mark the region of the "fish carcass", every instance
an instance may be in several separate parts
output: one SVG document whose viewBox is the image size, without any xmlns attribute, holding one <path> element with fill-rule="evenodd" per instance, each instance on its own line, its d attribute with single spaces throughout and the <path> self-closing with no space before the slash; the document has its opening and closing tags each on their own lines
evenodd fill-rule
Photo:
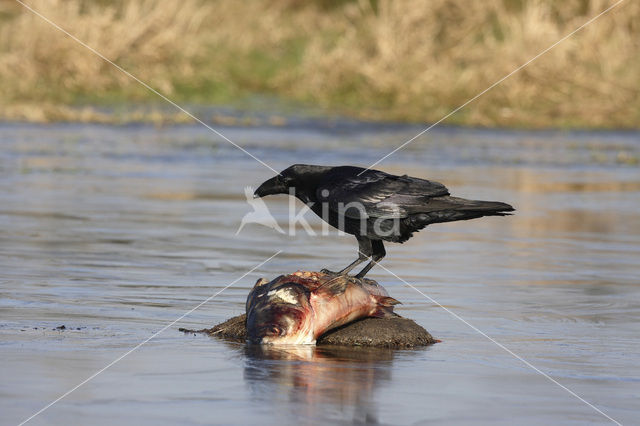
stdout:
<svg viewBox="0 0 640 426">
<path fill-rule="evenodd" d="M 246 321 L 248 341 L 252 343 L 271 344 L 315 344 L 317 338 L 327 331 L 365 317 L 387 317 L 396 316 L 393 312 L 393 306 L 399 302 L 393 298 L 375 281 L 342 275 L 333 275 L 315 272 L 299 271 L 293 274 L 278 277 L 270 282 L 264 279 L 259 279 L 248 296 L 246 304 L 247 317 Z"/>
</svg>

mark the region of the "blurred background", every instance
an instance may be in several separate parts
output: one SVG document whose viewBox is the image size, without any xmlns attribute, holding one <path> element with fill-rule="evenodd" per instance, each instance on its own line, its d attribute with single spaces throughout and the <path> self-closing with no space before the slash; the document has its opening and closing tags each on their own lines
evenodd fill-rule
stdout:
<svg viewBox="0 0 640 426">
<path fill-rule="evenodd" d="M 249 107 L 312 108 L 370 120 L 434 122 L 614 3 L 606 0 L 495 0 L 483 1 L 451 0 L 257 0 L 247 1 L 177 0 L 30 0 L 27 4 L 145 82 L 180 103 Z M 628 1 L 580 31 L 446 121 L 452 124 L 499 127 L 546 127 L 637 128 L 640 121 L 640 2 Z M 134 104 L 160 103 L 158 97 L 13 0 L 0 0 L 0 118 L 36 121 L 71 120 L 119 122 L 137 120 L 188 121 L 187 117 L 163 108 L 135 108 Z M 207 118 L 224 121 L 219 115 Z"/>
</svg>

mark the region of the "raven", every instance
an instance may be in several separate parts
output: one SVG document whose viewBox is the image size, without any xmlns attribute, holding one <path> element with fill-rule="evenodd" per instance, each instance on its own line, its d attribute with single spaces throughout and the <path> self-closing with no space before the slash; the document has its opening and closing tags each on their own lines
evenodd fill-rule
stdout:
<svg viewBox="0 0 640 426">
<path fill-rule="evenodd" d="M 358 258 L 336 274 L 347 274 L 355 267 L 371 257 L 371 261 L 355 276 L 362 279 L 370 269 L 387 254 L 382 240 L 400 243 L 407 241 L 414 233 L 433 223 L 472 219 L 487 216 L 504 216 L 515 210 L 511 205 L 501 202 L 469 200 L 450 196 L 447 188 L 441 183 L 408 176 L 397 176 L 380 171 L 351 166 L 335 167 L 298 164 L 289 167 L 276 176 L 262 183 L 254 193 L 254 198 L 275 194 L 291 194 L 307 204 L 311 210 L 332 226 L 355 236 L 359 245 Z"/>
</svg>

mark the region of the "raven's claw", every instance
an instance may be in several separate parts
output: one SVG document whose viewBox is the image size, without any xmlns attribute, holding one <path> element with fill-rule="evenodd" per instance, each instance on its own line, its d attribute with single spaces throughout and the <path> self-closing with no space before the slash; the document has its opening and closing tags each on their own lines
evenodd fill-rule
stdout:
<svg viewBox="0 0 640 426">
<path fill-rule="evenodd" d="M 337 272 L 331 271 L 327 269 L 322 269 L 319 271 L 323 274 L 336 276 L 343 275 L 347 275 L 339 272 Z"/>
</svg>

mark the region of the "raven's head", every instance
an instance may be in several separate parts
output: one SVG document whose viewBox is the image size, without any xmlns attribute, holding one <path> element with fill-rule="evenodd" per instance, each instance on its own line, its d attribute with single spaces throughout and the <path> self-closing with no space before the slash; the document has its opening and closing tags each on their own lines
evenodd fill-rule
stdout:
<svg viewBox="0 0 640 426">
<path fill-rule="evenodd" d="M 281 174 L 280 174 L 262 183 L 254 192 L 254 198 L 263 197 L 267 195 L 280 194 L 288 194 L 289 190 L 289 186 L 286 178 Z"/>
<path fill-rule="evenodd" d="M 288 194 L 293 193 L 300 198 L 304 193 L 314 194 L 318 181 L 322 174 L 332 167 L 298 164 L 289 167 L 276 176 L 262 183 L 254 192 L 254 197 L 263 197 L 267 195 L 280 194 Z"/>
</svg>

